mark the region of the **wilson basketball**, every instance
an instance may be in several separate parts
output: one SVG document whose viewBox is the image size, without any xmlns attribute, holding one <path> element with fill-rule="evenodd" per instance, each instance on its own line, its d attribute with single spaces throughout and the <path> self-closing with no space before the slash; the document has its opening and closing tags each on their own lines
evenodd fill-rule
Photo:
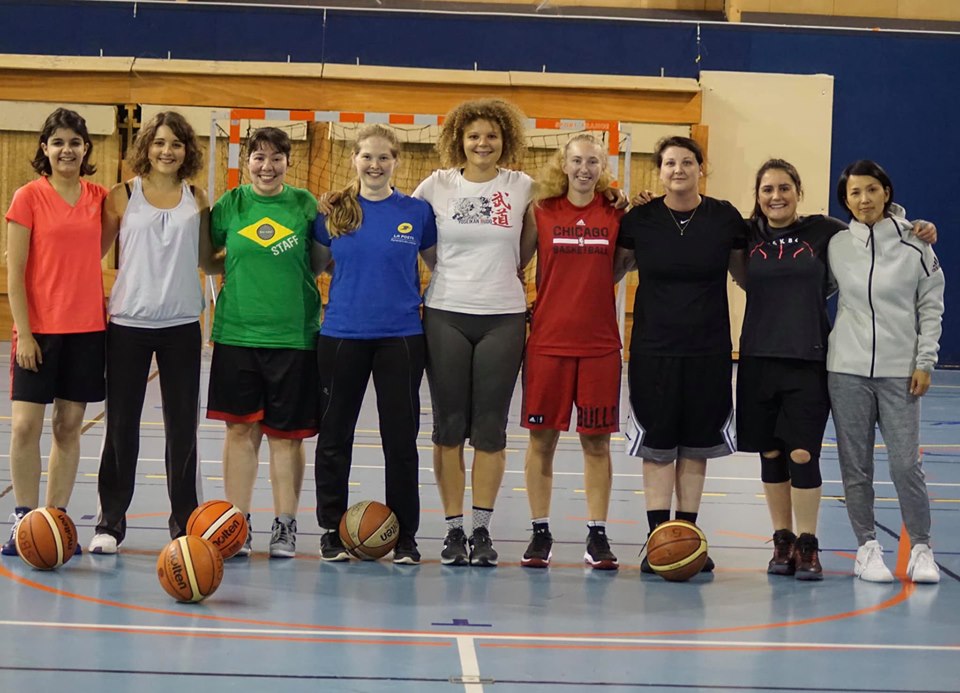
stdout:
<svg viewBox="0 0 960 693">
<path fill-rule="evenodd" d="M 362 501 L 350 507 L 342 517 L 339 527 L 339 533 L 345 547 L 352 555 L 363 560 L 377 560 L 393 550 L 399 537 L 399 523 L 394 513 L 385 505 L 376 501 Z"/>
<path fill-rule="evenodd" d="M 52 570 L 66 563 L 74 554 L 78 541 L 76 528 L 70 517 L 63 511 L 55 507 L 33 509 L 23 517 L 17 527 L 15 538 L 17 552 L 23 561 L 32 567 L 41 570 Z"/>
<path fill-rule="evenodd" d="M 204 503 L 195 509 L 191 514 L 188 520 L 186 530 L 188 535 L 198 536 L 208 540 L 219 550 L 223 558 L 227 559 L 235 555 L 243 546 L 247 538 L 248 528 L 245 516 L 236 506 L 226 500 L 212 500 Z"/>
<path fill-rule="evenodd" d="M 160 552 L 157 562 L 157 574 L 161 585 L 168 594 L 179 602 L 198 602 L 214 593 L 221 583 L 223 575 L 223 559 L 218 549 L 208 540 L 192 535 L 187 535 L 173 540 Z"/>
<path fill-rule="evenodd" d="M 701 571 L 707 559 L 708 544 L 705 535 L 695 524 L 682 520 L 673 520 L 661 524 L 652 531 L 647 543 L 647 558 L 651 568 L 659 575 L 669 581 L 686 581 Z"/>
</svg>

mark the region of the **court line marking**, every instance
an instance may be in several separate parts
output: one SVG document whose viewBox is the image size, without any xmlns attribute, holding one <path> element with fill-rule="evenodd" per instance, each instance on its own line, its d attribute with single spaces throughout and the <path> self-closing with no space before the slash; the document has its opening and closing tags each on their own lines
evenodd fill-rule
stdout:
<svg viewBox="0 0 960 693">
<path fill-rule="evenodd" d="M 457 636 L 456 640 L 462 673 L 462 681 L 464 685 L 465 693 L 483 693 L 483 687 L 480 676 L 480 671 L 473 637 L 467 636 Z"/>
<path fill-rule="evenodd" d="M 605 633 L 606 637 L 625 638 L 716 634 L 773 630 L 839 621 L 885 610 L 906 601 L 917 587 L 914 583 L 902 581 L 900 590 L 896 595 L 869 607 L 793 621 L 775 622 L 711 628 L 672 630 L 664 631 Z M 142 606 L 98 598 L 71 592 L 39 583 L 12 572 L 0 564 L 0 576 L 40 591 L 89 603 L 143 613 L 156 614 L 214 622 L 299 629 L 312 632 L 319 627 L 315 624 L 303 624 L 255 619 L 247 619 Z M 368 629 L 330 626 L 325 629 L 335 632 L 391 633 L 399 635 L 426 635 L 424 631 Z M 555 633 L 551 637 L 594 638 L 594 634 L 572 633 Z M 463 634 L 437 631 L 432 636 L 448 635 L 456 637 Z M 512 637 L 529 638 L 529 635 L 513 633 Z"/>
<path fill-rule="evenodd" d="M 582 636 L 539 634 L 472 634 L 468 636 L 450 633 L 399 633 L 392 631 L 333 631 L 323 628 L 308 630 L 273 628 L 247 628 L 184 626 L 161 626 L 34 621 L 0 620 L 0 626 L 11 627 L 89 631 L 108 630 L 138 634 L 216 636 L 273 636 L 280 640 L 286 636 L 324 638 L 331 642 L 357 642 L 363 644 L 387 644 L 402 640 L 430 640 L 447 639 L 456 641 L 465 678 L 472 677 L 481 680 L 475 645 L 487 648 L 525 647 L 530 648 L 564 648 L 566 643 L 576 644 L 576 649 L 605 649 L 609 646 L 623 646 L 676 648 L 683 650 L 731 649 L 754 650 L 803 650 L 960 652 L 960 644 L 843 643 L 837 642 L 772 642 L 745 640 L 706 640 L 609 636 L 586 637 Z M 448 646 L 452 643 L 433 643 L 438 646 Z M 381 638 L 383 641 L 369 640 L 371 636 Z M 468 692 L 481 693 L 482 687 Z M 360 637 L 364 640 L 347 640 Z"/>
</svg>

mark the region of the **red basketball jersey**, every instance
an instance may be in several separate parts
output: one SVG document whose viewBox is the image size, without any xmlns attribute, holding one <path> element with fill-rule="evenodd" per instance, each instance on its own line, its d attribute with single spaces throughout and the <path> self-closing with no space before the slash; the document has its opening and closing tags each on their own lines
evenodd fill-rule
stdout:
<svg viewBox="0 0 960 693">
<path fill-rule="evenodd" d="M 616 242 L 623 211 L 614 209 L 602 195 L 597 194 L 588 206 L 576 207 L 565 197 L 551 198 L 540 203 L 535 209 L 538 232 L 538 294 L 533 316 L 532 329 L 527 348 L 532 352 L 562 356 L 595 356 L 618 350 L 621 346 L 616 317 L 613 271 Z"/>
</svg>

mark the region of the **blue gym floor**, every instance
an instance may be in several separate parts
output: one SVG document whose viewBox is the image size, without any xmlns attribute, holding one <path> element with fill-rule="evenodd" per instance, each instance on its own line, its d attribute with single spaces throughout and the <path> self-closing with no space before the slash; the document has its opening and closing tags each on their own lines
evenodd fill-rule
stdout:
<svg viewBox="0 0 960 693">
<path fill-rule="evenodd" d="M 308 441 L 297 560 L 269 560 L 265 554 L 272 515 L 265 446 L 254 501 L 254 556 L 228 561 L 220 590 L 198 606 L 172 602 L 156 581 L 155 559 L 168 537 L 159 392 L 152 380 L 144 413 L 138 488 L 131 511 L 129 533 L 119 556 L 82 555 L 55 572 L 35 572 L 16 558 L 3 557 L 0 572 L 0 691 L 205 691 L 308 691 L 485 692 L 601 689 L 607 691 L 959 691 L 960 680 L 960 372 L 938 371 L 923 407 L 922 445 L 934 516 L 934 548 L 943 573 L 941 585 L 866 584 L 851 578 L 855 544 L 843 504 L 832 429 L 828 430 L 823 463 L 824 493 L 819 534 L 826 580 L 811 584 L 765 574 L 771 530 L 754 454 L 712 461 L 699 523 L 707 533 L 718 570 L 683 584 L 640 574 L 638 554 L 646 531 L 639 464 L 621 453 L 622 437 L 616 436 L 615 475 L 608 532 L 623 567 L 616 573 L 595 572 L 581 564 L 586 528 L 579 445 L 575 433 L 563 436 L 557 458 L 552 526 L 556 542 L 549 570 L 524 569 L 518 564 L 529 537 L 529 513 L 523 485 L 524 432 L 517 424 L 519 394 L 514 399 L 506 475 L 491 529 L 502 563 L 494 569 L 444 567 L 437 562 L 444 526 L 431 466 L 429 397 L 424 384 L 421 443 L 423 515 L 419 543 L 425 560 L 419 567 L 365 562 L 326 565 L 317 558 L 319 535 L 313 513 L 313 441 Z M 84 547 L 93 534 L 102 406 L 90 405 L 77 484 L 70 508 Z M 382 469 L 376 410 L 370 393 L 358 427 L 351 500 L 382 499 Z M 889 566 L 896 566 L 901 522 L 882 447 L 878 447 L 878 519 Z M 204 421 L 200 432 L 205 499 L 222 497 L 222 423 Z M 7 461 L 0 464 L 0 514 L 14 509 Z M 6 460 L 9 435 L 8 392 L 0 395 L 0 447 Z M 0 345 L 0 366 L 8 363 L 9 346 Z"/>
</svg>

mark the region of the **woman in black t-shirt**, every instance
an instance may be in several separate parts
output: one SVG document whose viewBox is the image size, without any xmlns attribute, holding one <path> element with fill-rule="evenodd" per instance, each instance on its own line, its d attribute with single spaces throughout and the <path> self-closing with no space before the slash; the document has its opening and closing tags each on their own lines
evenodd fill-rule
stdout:
<svg viewBox="0 0 960 693">
<path fill-rule="evenodd" d="M 660 140 L 654 154 L 666 195 L 630 211 L 622 221 L 616 265 L 621 274 L 637 267 L 641 279 L 636 295 L 628 377 L 631 409 L 626 432 L 629 454 L 643 458 L 644 491 L 650 531 L 669 519 L 674 493 L 677 498 L 675 518 L 696 522 L 703 490 L 707 459 L 730 455 L 734 449 L 731 379 L 732 371 L 727 285 L 728 269 L 741 280 L 747 228 L 739 212 L 730 203 L 701 195 L 698 186 L 703 173 L 703 154 L 697 142 L 683 136 Z M 652 573 L 646 557 L 640 569 Z M 713 570 L 713 561 L 708 559 L 703 571 Z"/>
</svg>

